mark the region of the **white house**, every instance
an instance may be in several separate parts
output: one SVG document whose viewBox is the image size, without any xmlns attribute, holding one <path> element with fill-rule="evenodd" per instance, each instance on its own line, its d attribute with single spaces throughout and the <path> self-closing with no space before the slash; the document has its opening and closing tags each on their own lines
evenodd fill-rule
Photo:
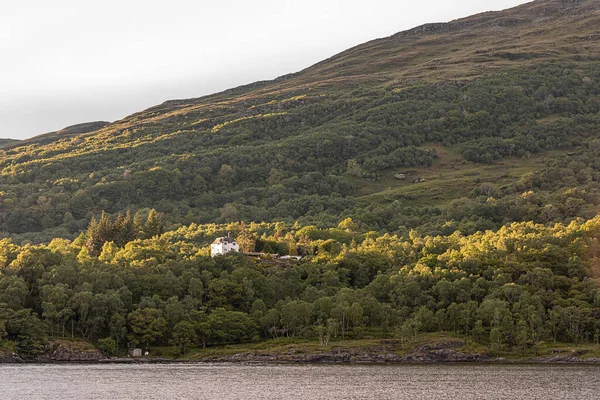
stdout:
<svg viewBox="0 0 600 400">
<path fill-rule="evenodd" d="M 239 245 L 231 235 L 231 233 L 228 233 L 227 237 L 222 237 L 215 239 L 211 246 L 211 256 L 214 257 L 220 255 L 226 254 L 232 252 L 239 252 Z"/>
</svg>

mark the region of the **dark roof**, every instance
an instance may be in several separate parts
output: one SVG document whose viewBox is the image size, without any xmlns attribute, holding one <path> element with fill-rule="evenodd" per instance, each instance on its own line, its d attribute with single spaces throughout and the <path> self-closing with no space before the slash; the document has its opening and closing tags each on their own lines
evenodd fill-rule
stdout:
<svg viewBox="0 0 600 400">
<path fill-rule="evenodd" d="M 212 244 L 231 243 L 236 243 L 235 239 L 231 237 L 220 237 L 216 239 L 215 239 L 213 243 Z"/>
</svg>

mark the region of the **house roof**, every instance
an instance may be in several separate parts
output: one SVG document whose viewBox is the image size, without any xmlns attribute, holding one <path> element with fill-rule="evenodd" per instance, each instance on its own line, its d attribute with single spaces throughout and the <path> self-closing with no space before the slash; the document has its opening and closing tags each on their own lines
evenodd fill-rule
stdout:
<svg viewBox="0 0 600 400">
<path fill-rule="evenodd" d="M 216 239 L 215 239 L 213 243 L 211 244 L 233 243 L 236 243 L 235 239 L 234 239 L 231 237 L 220 237 Z"/>
</svg>

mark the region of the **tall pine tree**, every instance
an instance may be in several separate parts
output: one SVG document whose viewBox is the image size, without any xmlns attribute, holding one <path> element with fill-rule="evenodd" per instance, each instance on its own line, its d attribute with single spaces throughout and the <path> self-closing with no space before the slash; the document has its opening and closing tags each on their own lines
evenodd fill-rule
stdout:
<svg viewBox="0 0 600 400">
<path fill-rule="evenodd" d="M 161 218 L 160 214 L 155 210 L 151 209 L 148 215 L 146 223 L 144 227 L 144 236 L 148 239 L 152 238 L 156 236 L 160 236 L 164 231 L 164 227 Z"/>
</svg>

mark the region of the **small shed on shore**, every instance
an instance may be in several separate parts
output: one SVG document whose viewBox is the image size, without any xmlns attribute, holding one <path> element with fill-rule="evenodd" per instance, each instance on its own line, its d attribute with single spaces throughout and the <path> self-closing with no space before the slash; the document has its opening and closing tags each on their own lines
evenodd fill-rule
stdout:
<svg viewBox="0 0 600 400">
<path fill-rule="evenodd" d="M 130 350 L 130 353 L 132 357 L 142 357 L 142 349 L 138 348 L 135 348 Z"/>
</svg>

